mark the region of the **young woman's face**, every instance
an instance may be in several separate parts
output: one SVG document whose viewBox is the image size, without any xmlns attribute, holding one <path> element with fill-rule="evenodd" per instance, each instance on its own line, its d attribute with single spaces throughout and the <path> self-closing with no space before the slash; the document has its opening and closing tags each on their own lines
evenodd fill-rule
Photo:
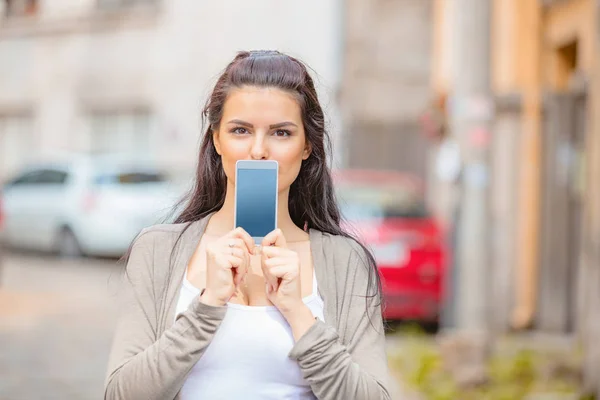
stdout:
<svg viewBox="0 0 600 400">
<path fill-rule="evenodd" d="M 214 132 L 214 140 L 216 151 L 221 157 L 225 173 L 230 183 L 235 184 L 235 165 L 238 160 L 276 160 L 279 164 L 279 192 L 287 191 L 298 175 L 303 160 L 307 159 L 310 154 L 310 147 L 307 143 L 302 120 L 300 106 L 291 94 L 276 88 L 261 88 L 248 86 L 231 91 L 224 105 L 223 114 L 218 131 Z"/>
</svg>

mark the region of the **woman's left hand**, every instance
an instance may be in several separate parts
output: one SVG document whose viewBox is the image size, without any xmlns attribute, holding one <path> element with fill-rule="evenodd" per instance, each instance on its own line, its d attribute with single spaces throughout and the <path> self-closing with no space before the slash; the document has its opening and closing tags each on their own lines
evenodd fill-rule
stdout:
<svg viewBox="0 0 600 400">
<path fill-rule="evenodd" d="M 267 297 L 279 310 L 286 318 L 297 309 L 304 305 L 302 298 L 300 272 L 300 260 L 298 254 L 294 251 L 287 248 L 286 240 L 281 230 L 276 229 L 263 238 L 262 245 L 261 265 L 266 284 L 266 291 Z"/>
<path fill-rule="evenodd" d="M 293 335 L 296 341 L 308 330 L 315 321 L 311 311 L 302 300 L 300 269 L 300 260 L 297 253 L 287 248 L 285 237 L 279 228 L 265 236 L 262 242 L 261 266 L 266 283 L 266 291 L 267 297 L 279 310 L 292 328 Z"/>
</svg>

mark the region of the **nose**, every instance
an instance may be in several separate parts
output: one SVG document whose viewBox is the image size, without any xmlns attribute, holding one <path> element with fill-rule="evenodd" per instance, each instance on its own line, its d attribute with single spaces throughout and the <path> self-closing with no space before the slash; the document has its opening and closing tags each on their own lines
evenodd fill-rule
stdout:
<svg viewBox="0 0 600 400">
<path fill-rule="evenodd" d="M 263 135 L 256 135 L 251 148 L 250 155 L 252 159 L 256 160 L 267 159 L 268 153 Z"/>
</svg>

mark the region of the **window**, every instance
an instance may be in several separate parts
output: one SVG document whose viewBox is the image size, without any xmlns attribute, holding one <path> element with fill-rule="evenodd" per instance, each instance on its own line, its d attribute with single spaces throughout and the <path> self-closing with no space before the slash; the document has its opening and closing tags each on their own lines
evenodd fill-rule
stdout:
<svg viewBox="0 0 600 400">
<path fill-rule="evenodd" d="M 105 184 L 110 184 L 129 185 L 136 184 L 159 183 L 165 182 L 168 180 L 167 175 L 159 172 L 141 172 L 133 171 L 131 172 L 122 173 L 114 175 L 101 175 L 96 178 L 96 183 L 100 185 Z"/>
<path fill-rule="evenodd" d="M 133 6 L 144 5 L 157 5 L 159 0 L 97 0 L 98 8 L 103 9 L 109 10 L 114 9 L 120 9 L 129 7 Z"/>
<path fill-rule="evenodd" d="M 6 17 L 23 17 L 32 16 L 37 14 L 39 10 L 39 0 L 4 0 L 5 3 Z"/>
<path fill-rule="evenodd" d="M 65 183 L 67 179 L 67 173 L 59 170 L 48 169 L 46 170 L 42 170 L 38 177 L 36 182 L 37 184 L 54 185 L 61 185 Z"/>
<path fill-rule="evenodd" d="M 35 185 L 61 185 L 65 183 L 67 179 L 68 175 L 65 171 L 54 169 L 41 169 L 37 170 L 30 171 L 13 180 L 10 185 L 14 186 Z"/>
<path fill-rule="evenodd" d="M 130 111 L 120 112 L 96 112 L 91 114 L 90 119 L 91 132 L 90 145 L 90 152 L 95 153 L 118 153 L 130 155 L 144 155 L 151 152 L 151 117 L 149 112 L 145 111 Z"/>
<path fill-rule="evenodd" d="M 38 179 L 38 178 L 42 171 L 38 170 L 34 170 L 36 171 L 31 171 L 24 174 L 20 176 L 9 182 L 10 186 L 18 186 L 34 184 Z"/>
</svg>

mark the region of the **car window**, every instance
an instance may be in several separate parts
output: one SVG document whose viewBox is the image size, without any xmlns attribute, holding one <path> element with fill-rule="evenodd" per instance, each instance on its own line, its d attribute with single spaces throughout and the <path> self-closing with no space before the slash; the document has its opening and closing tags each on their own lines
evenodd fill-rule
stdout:
<svg viewBox="0 0 600 400">
<path fill-rule="evenodd" d="M 370 219 L 393 218 L 426 218 L 428 214 L 423 196 L 417 191 L 397 185 L 383 186 L 355 185 L 345 184 L 336 186 L 336 193 L 343 217 L 351 221 Z"/>
<path fill-rule="evenodd" d="M 52 169 L 46 169 L 41 172 L 38 176 L 37 181 L 34 183 L 41 184 L 55 184 L 59 185 L 65 183 L 67 179 L 67 173 L 64 171 Z"/>
<path fill-rule="evenodd" d="M 104 184 L 108 184 L 131 185 L 136 184 L 157 183 L 166 182 L 168 179 L 166 174 L 158 172 L 144 172 L 132 171 L 116 174 L 104 174 L 97 176 L 95 182 L 100 185 Z"/>
<path fill-rule="evenodd" d="M 34 170 L 21 175 L 8 182 L 8 185 L 15 186 L 20 186 L 22 185 L 35 183 L 35 182 L 42 171 L 40 170 Z"/>
<path fill-rule="evenodd" d="M 35 169 L 37 170 L 30 171 L 16 178 L 9 183 L 9 185 L 14 186 L 34 185 L 43 184 L 65 184 L 68 174 L 64 171 L 53 169 Z"/>
</svg>

